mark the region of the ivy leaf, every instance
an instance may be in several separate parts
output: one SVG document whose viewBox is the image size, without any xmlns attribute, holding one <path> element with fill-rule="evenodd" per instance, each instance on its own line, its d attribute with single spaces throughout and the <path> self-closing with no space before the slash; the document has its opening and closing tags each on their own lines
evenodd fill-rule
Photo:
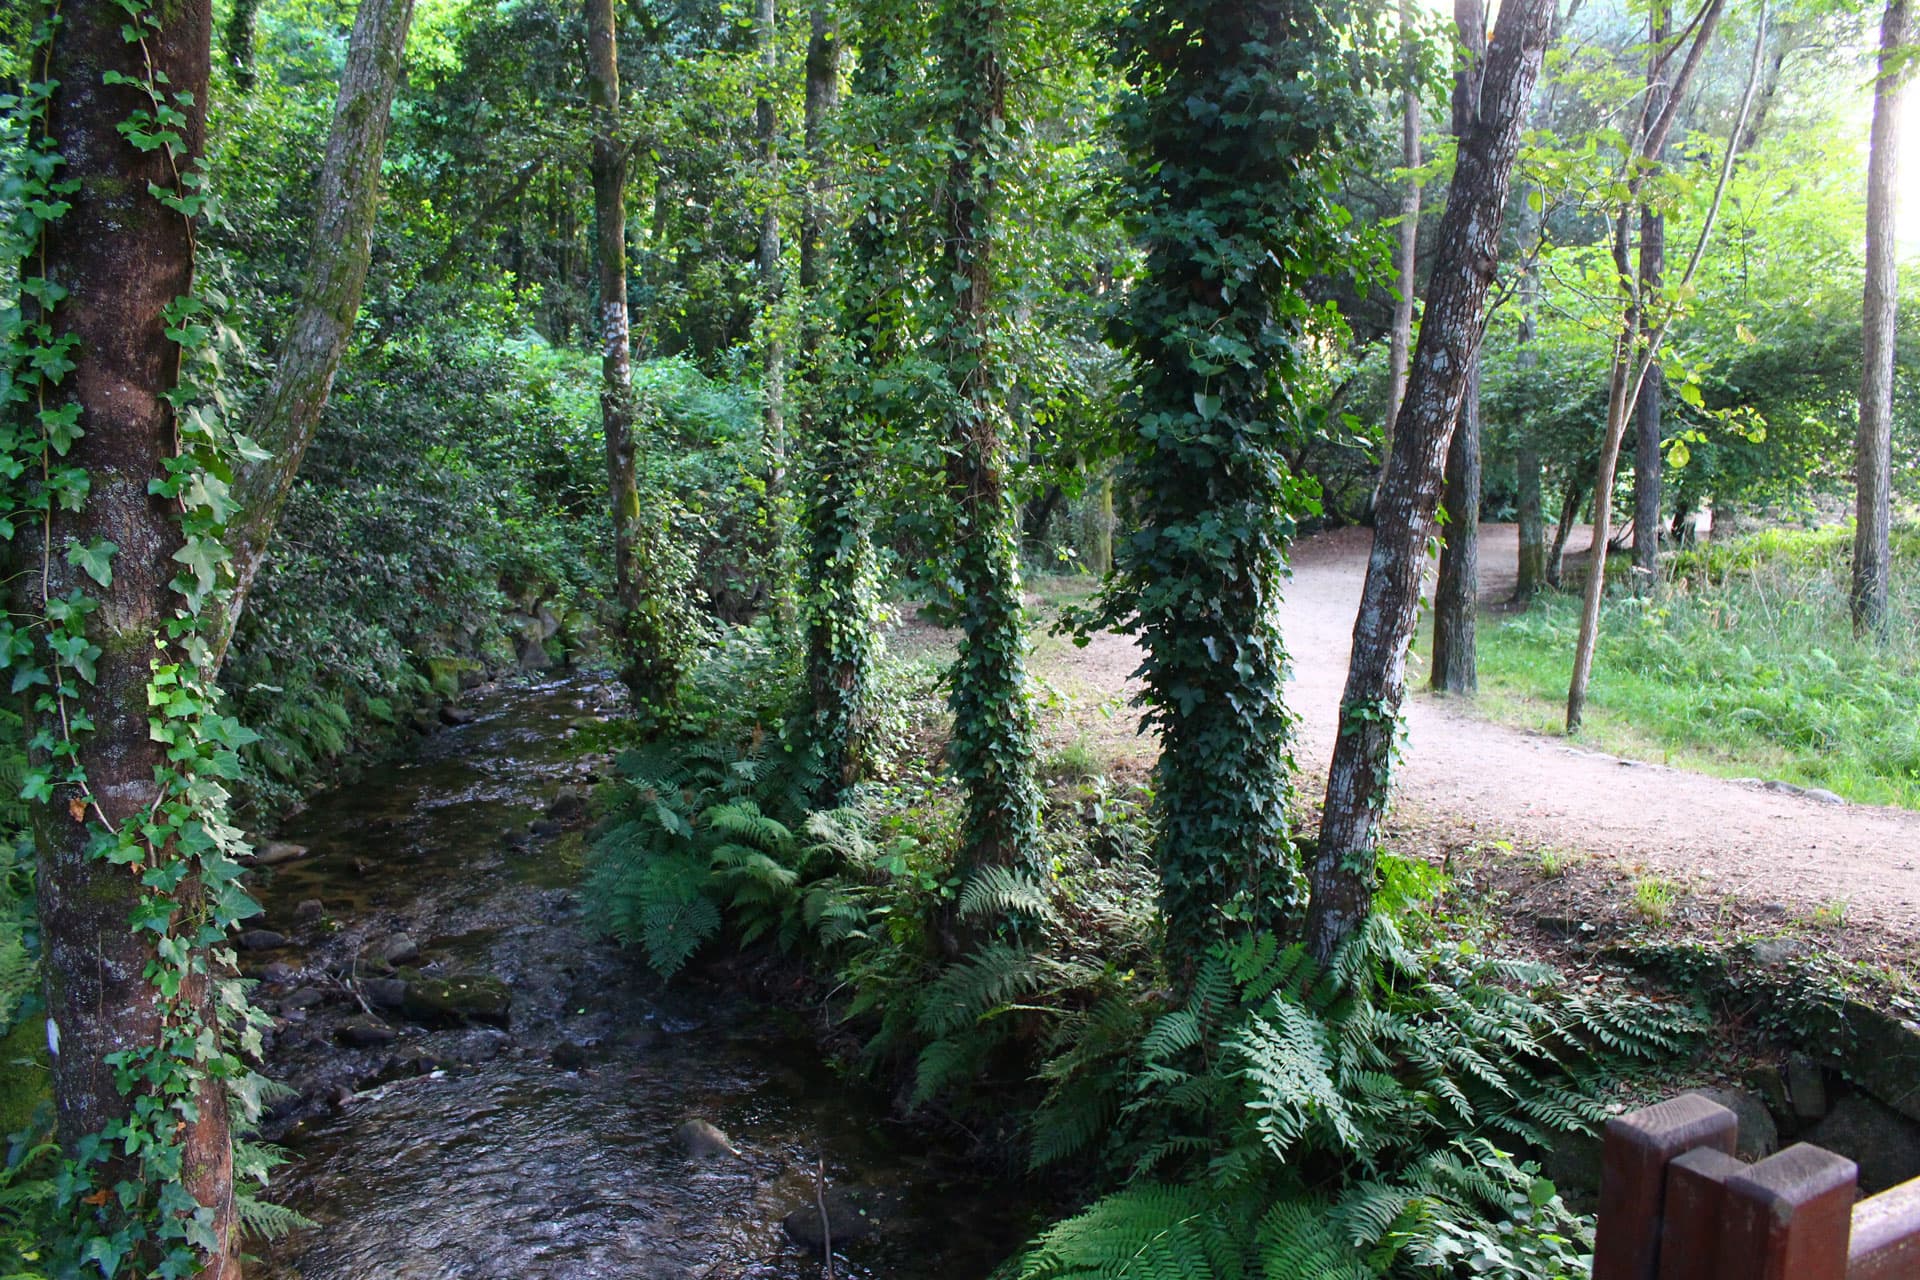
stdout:
<svg viewBox="0 0 1920 1280">
<path fill-rule="evenodd" d="M 50 800 L 52 796 L 52 786 L 48 773 L 43 770 L 35 770 L 25 776 L 20 794 L 22 799 L 29 802 L 42 803 Z"/>
<path fill-rule="evenodd" d="M 113 578 L 111 563 L 120 548 L 109 540 L 101 539 L 89 545 L 76 545 L 69 548 L 67 559 L 69 564 L 80 567 L 103 588 L 111 586 Z"/>
</svg>

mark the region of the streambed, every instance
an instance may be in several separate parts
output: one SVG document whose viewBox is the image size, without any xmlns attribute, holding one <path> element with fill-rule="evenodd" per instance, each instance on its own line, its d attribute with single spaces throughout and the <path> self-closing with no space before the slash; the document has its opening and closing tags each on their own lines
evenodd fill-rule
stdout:
<svg viewBox="0 0 1920 1280">
<path fill-rule="evenodd" d="M 264 1248 L 262 1274 L 320 1280 L 813 1278 L 821 1274 L 820 1258 L 782 1225 L 796 1210 L 799 1235 L 816 1234 L 822 1161 L 839 1276 L 978 1280 L 1034 1229 L 1027 1195 L 892 1116 L 883 1094 L 831 1071 L 804 1027 L 711 979 L 684 978 L 664 988 L 631 956 L 593 938 L 578 904 L 579 799 L 604 761 L 582 756 L 569 739 L 584 724 L 619 712 L 618 691 L 599 677 L 575 673 L 467 695 L 472 720 L 432 733 L 413 757 L 320 798 L 283 824 L 278 838 L 307 850 L 259 876 L 267 914 L 243 940 L 245 968 L 264 979 L 255 999 L 279 1017 L 266 1070 L 298 1093 L 276 1104 L 264 1132 L 296 1157 L 275 1175 L 276 1197 L 316 1222 Z M 674 1131 L 696 1117 L 728 1133 L 740 1155 L 690 1156 Z"/>
</svg>

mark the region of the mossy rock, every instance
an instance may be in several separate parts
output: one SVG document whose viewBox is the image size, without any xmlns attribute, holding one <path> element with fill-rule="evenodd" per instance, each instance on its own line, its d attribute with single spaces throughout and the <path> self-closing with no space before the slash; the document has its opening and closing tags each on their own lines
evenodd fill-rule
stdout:
<svg viewBox="0 0 1920 1280">
<path fill-rule="evenodd" d="M 453 657 L 433 657 L 426 660 L 430 685 L 435 693 L 444 699 L 451 700 L 457 697 L 462 689 L 463 673 L 484 671 L 483 665 L 474 659 Z"/>
<path fill-rule="evenodd" d="M 45 1019 L 39 1015 L 21 1018 L 0 1041 L 0 1138 L 16 1133 L 25 1127 L 41 1103 L 50 1100 L 50 1069 L 45 1040 Z"/>
<path fill-rule="evenodd" d="M 405 990 L 399 1001 L 399 1011 L 403 1017 L 429 1027 L 455 1028 L 479 1024 L 505 1027 L 509 1021 L 512 995 L 505 983 L 491 976 L 466 975 L 449 978 L 433 978 L 406 973 Z"/>
</svg>

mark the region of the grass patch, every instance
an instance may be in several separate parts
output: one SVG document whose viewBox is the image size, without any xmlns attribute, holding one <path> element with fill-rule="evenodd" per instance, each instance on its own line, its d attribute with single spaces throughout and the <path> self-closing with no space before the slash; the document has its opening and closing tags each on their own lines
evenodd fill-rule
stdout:
<svg viewBox="0 0 1920 1280">
<path fill-rule="evenodd" d="M 1885 643 L 1853 636 L 1846 601 L 1849 529 L 1777 531 L 1675 557 L 1663 588 L 1647 597 L 1613 596 L 1605 605 L 1584 737 L 1607 750 L 1729 776 L 1757 775 L 1825 789 L 1857 802 L 1920 807 L 1920 530 L 1904 529 L 1895 536 L 1892 625 Z M 1557 733 L 1561 726 L 1581 603 L 1574 596 L 1546 595 L 1527 611 L 1482 628 L 1479 658 L 1483 709 L 1495 718 Z"/>
</svg>

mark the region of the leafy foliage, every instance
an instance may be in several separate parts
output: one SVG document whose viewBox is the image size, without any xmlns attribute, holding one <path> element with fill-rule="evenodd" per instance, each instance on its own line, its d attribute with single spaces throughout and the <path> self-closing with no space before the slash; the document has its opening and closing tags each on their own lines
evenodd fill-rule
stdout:
<svg viewBox="0 0 1920 1280">
<path fill-rule="evenodd" d="M 1132 163 L 1124 178 L 1125 214 L 1148 255 L 1115 334 L 1135 358 L 1136 379 L 1124 411 L 1133 433 L 1128 459 L 1138 528 L 1120 543 L 1102 618 L 1143 637 L 1147 716 L 1162 736 L 1157 781 L 1163 904 L 1176 951 L 1197 953 L 1222 932 L 1223 914 L 1272 921 L 1297 895 L 1286 813 L 1291 783 L 1291 719 L 1282 702 L 1286 656 L 1275 619 L 1288 537 L 1318 509 L 1315 483 L 1289 467 L 1288 453 L 1320 428 L 1298 394 L 1304 334 L 1315 311 L 1305 287 L 1312 276 L 1349 259 L 1344 214 L 1328 199 L 1329 180 L 1341 142 L 1358 126 L 1374 73 L 1360 52 L 1372 48 L 1359 8 L 1310 0 L 1255 9 L 1205 0 L 1142 0 L 1122 22 L 1132 93 L 1119 112 Z"/>
<path fill-rule="evenodd" d="M 1606 1114 L 1595 1093 L 1601 1067 L 1662 1058 L 1682 1048 L 1694 1031 L 1691 1016 L 1639 1000 L 1601 1004 L 1556 986 L 1551 970 L 1449 947 L 1412 950 L 1386 917 L 1378 915 L 1324 967 L 1264 933 L 1218 947 L 1199 968 L 1186 1001 L 1143 1024 L 1112 1003 L 1096 1008 L 1079 1027 L 1096 1048 L 1074 1043 L 1047 1068 L 1053 1091 L 1036 1121 L 1034 1159 L 1046 1163 L 1095 1147 L 1129 1176 L 1129 1185 L 1044 1234 L 1019 1266 L 1023 1278 L 1172 1274 L 1190 1277 L 1561 1276 L 1583 1274 L 1586 1229 L 1533 1166 L 1515 1160 L 1513 1149 L 1545 1145 L 1551 1133 L 1590 1129 Z"/>
</svg>

